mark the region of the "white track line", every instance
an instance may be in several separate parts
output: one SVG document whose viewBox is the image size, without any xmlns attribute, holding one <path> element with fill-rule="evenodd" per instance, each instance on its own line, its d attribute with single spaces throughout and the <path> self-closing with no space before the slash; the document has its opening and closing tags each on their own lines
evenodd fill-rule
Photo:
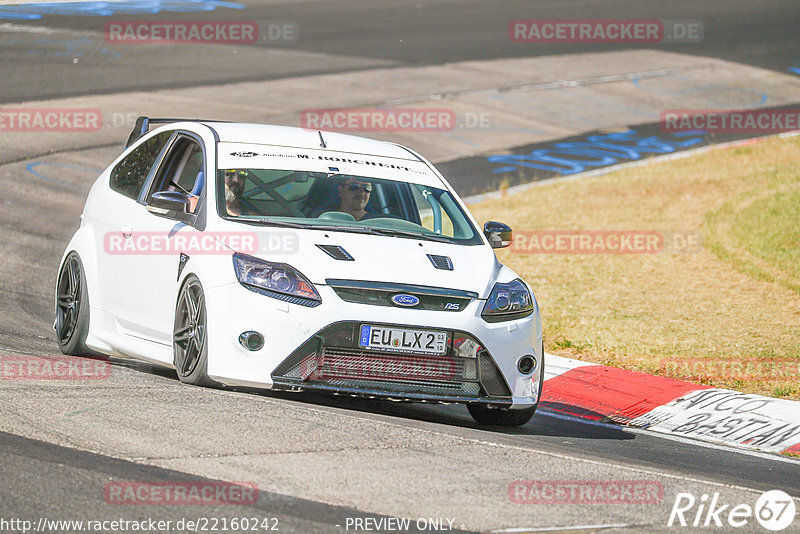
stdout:
<svg viewBox="0 0 800 534">
<path fill-rule="evenodd" d="M 362 419 L 367 419 L 386 426 L 444 437 L 467 443 L 478 445 L 521 451 L 532 454 L 612 468 L 626 471 L 671 479 L 734 489 L 759 494 L 764 491 L 737 485 L 707 480 L 651 469 L 636 467 L 620 463 L 590 459 L 583 457 L 537 449 L 532 445 L 525 446 L 513 444 L 502 443 L 476 438 L 468 437 L 442 431 L 417 427 L 411 427 L 401 422 L 395 422 L 387 419 L 402 420 L 402 417 L 380 414 L 373 414 L 366 412 L 373 417 L 365 417 L 363 413 L 355 414 L 345 408 L 333 407 L 338 416 L 345 418 Z M 331 411 L 294 401 L 300 410 L 325 415 Z M 269 404 L 286 402 L 282 399 L 259 396 L 252 396 L 254 401 Z M 125 458 L 134 461 L 144 463 L 153 460 L 165 460 L 171 458 L 148 458 Z M 238 392 L 222 390 L 210 390 L 209 393 L 223 395 L 238 395 Z M 249 453 L 244 455 L 225 455 L 226 457 L 241 456 L 250 456 Z M 613 428 L 620 429 L 625 427 L 616 426 Z M 692 445 L 700 442 L 691 441 Z"/>
<path fill-rule="evenodd" d="M 698 438 L 690 438 L 636 427 L 607 423 L 585 419 L 575 416 L 562 414 L 542 407 L 536 412 L 547 417 L 611 429 L 630 431 L 631 433 L 657 437 L 680 443 L 694 445 L 715 450 L 730 452 L 758 458 L 792 464 L 800 466 L 800 460 L 794 459 L 790 457 L 782 456 L 778 453 L 768 453 L 741 447 L 735 444 L 723 445 L 702 440 Z"/>
<path fill-rule="evenodd" d="M 18 32 L 40 34 L 49 34 L 63 32 L 69 30 L 64 30 L 52 29 L 47 27 L 37 26 L 32 26 L 9 23 L 0 23 L 0 31 L 7 32 Z M 1 3 L 0 7 L 2 7 Z"/>
<path fill-rule="evenodd" d="M 526 533 L 531 532 L 554 532 L 558 531 L 562 532 L 566 532 L 578 530 L 590 530 L 614 528 L 626 528 L 634 525 L 626 524 L 602 524 L 600 525 L 580 525 L 572 526 L 550 527 L 517 527 L 498 529 L 489 531 L 491 534 L 496 534 Z"/>
</svg>

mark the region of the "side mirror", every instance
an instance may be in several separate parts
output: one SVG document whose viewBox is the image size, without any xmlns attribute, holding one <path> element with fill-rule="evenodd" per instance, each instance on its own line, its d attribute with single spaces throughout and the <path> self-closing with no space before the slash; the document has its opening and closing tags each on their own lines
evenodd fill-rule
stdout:
<svg viewBox="0 0 800 534">
<path fill-rule="evenodd" d="M 190 201 L 188 195 L 179 191 L 160 191 L 153 194 L 150 199 L 147 206 L 148 211 L 156 215 L 175 219 L 189 223 L 193 221 L 194 217 L 190 212 Z"/>
<path fill-rule="evenodd" d="M 507 225 L 503 223 L 494 221 L 487 221 L 484 226 L 484 233 L 492 248 L 504 248 L 510 246 L 512 242 L 512 229 Z"/>
</svg>

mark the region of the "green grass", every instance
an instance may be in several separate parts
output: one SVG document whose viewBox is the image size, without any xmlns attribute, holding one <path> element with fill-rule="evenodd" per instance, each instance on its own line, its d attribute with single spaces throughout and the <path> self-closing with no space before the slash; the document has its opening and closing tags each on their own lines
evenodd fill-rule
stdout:
<svg viewBox="0 0 800 534">
<path fill-rule="evenodd" d="M 581 180 L 539 184 L 529 189 L 469 206 L 479 222 L 499 219 L 518 232 L 574 230 L 600 231 L 617 230 L 661 231 L 664 235 L 701 235 L 703 245 L 689 250 L 640 255 L 610 254 L 525 254 L 506 249 L 496 251 L 499 259 L 532 284 L 541 307 L 545 346 L 550 352 L 603 364 L 752 393 L 800 400 L 800 142 L 797 137 L 769 140 L 737 148 L 714 150 L 689 158 L 647 164 Z M 765 359 L 776 360 L 787 373 L 744 375 L 713 365 L 720 360 L 755 365 Z M 708 376 L 693 371 L 704 366 L 720 370 Z"/>
<path fill-rule="evenodd" d="M 772 393 L 774 397 L 784 398 L 799 397 L 800 391 L 797 386 L 789 385 L 782 385 L 774 388 Z"/>
<path fill-rule="evenodd" d="M 707 215 L 708 227 L 711 232 L 713 250 L 720 256 L 744 271 L 758 278 L 779 284 L 800 294 L 800 187 L 783 191 L 753 191 L 741 198 L 728 202 L 720 209 Z M 747 196 L 756 198 L 748 203 Z M 724 228 L 724 235 L 720 235 L 720 228 Z M 743 203 L 747 206 L 737 210 Z"/>
</svg>

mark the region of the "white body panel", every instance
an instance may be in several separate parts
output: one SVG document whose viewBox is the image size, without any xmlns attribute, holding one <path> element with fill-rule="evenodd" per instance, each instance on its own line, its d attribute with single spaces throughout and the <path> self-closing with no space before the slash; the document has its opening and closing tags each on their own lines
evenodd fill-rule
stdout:
<svg viewBox="0 0 800 534">
<path fill-rule="evenodd" d="M 543 358 L 541 325 L 537 303 L 531 316 L 520 319 L 489 324 L 480 315 L 495 283 L 509 283 L 518 276 L 499 263 L 484 236 L 480 245 L 463 245 L 408 238 L 310 229 L 286 229 L 248 225 L 219 217 L 214 179 L 207 182 L 196 228 L 149 212 L 146 206 L 109 188 L 109 172 L 128 150 L 99 177 L 88 197 L 80 227 L 64 252 L 76 251 L 83 261 L 90 301 L 90 330 L 86 343 L 91 348 L 111 355 L 137 358 L 173 366 L 172 334 L 177 295 L 187 275 L 196 275 L 204 289 L 207 310 L 208 376 L 224 384 L 269 388 L 273 385 L 272 372 L 298 347 L 326 326 L 342 321 L 457 330 L 472 334 L 491 355 L 513 394 L 510 400 L 516 408 L 537 403 Z M 251 164 L 260 168 L 293 169 L 302 161 L 302 169 L 325 171 L 334 164 L 341 172 L 396 180 L 413 178 L 414 182 L 451 191 L 475 227 L 477 223 L 443 177 L 426 161 L 405 147 L 341 134 L 323 133 L 328 148 L 321 149 L 319 133 L 294 128 L 187 122 L 162 127 L 154 132 L 178 129 L 193 133 L 204 142 L 206 176 L 215 177 L 217 168 L 236 168 Z M 190 254 L 179 275 L 179 250 L 166 254 L 111 254 L 106 250 L 109 234 L 130 240 L 142 232 L 161 232 L 174 237 L 222 232 L 255 232 L 263 243 L 271 236 L 289 236 L 292 248 L 251 254 L 265 260 L 289 264 L 306 276 L 318 291 L 323 302 L 315 308 L 281 301 L 250 290 L 240 284 L 234 272 L 231 249 L 219 254 Z M 461 311 L 435 311 L 345 302 L 327 283 L 334 279 L 422 286 L 472 292 L 478 295 Z M 245 330 L 263 333 L 266 345 L 256 352 L 245 349 L 237 340 Z M 339 261 L 327 255 L 316 245 L 340 245 L 355 261 Z M 521 375 L 516 366 L 522 355 L 533 355 L 539 365 L 533 375 Z M 447 256 L 452 260 L 453 270 L 435 269 L 426 254 Z"/>
</svg>

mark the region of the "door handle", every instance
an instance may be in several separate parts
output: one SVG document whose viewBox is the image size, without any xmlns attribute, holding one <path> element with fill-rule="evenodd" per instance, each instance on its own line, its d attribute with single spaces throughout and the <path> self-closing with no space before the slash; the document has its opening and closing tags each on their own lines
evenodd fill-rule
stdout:
<svg viewBox="0 0 800 534">
<path fill-rule="evenodd" d="M 127 224 L 120 226 L 120 230 L 124 238 L 127 239 L 131 237 L 133 230 L 132 226 Z"/>
</svg>

